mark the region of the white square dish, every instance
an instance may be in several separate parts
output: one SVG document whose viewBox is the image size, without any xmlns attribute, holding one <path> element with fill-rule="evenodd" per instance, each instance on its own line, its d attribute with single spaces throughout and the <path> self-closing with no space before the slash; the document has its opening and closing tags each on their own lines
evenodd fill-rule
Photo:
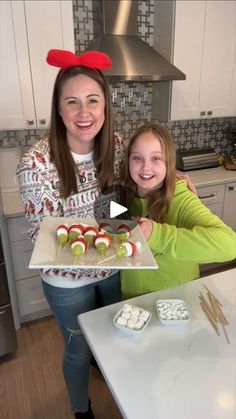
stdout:
<svg viewBox="0 0 236 419">
<path fill-rule="evenodd" d="M 184 300 L 178 299 L 163 299 L 161 300 L 157 300 L 156 303 L 156 308 L 159 319 L 162 324 L 167 325 L 181 325 L 185 324 L 189 322 L 191 318 L 190 312 L 188 307 Z"/>
<path fill-rule="evenodd" d="M 123 307 L 116 314 L 113 319 L 114 324 L 118 329 L 126 331 L 133 334 L 141 333 L 145 329 L 151 318 L 151 313 L 145 309 L 132 305 L 125 303 Z"/>
</svg>

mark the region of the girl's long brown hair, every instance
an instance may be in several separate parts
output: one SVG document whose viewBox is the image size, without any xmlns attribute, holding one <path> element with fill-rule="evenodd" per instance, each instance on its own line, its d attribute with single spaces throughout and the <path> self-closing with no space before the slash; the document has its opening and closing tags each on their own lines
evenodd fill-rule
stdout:
<svg viewBox="0 0 236 419">
<path fill-rule="evenodd" d="M 176 180 L 175 169 L 176 155 L 174 145 L 169 131 L 163 126 L 159 124 L 153 124 L 149 123 L 142 126 L 135 132 L 130 141 L 127 148 L 126 160 L 124 168 L 123 181 L 124 185 L 129 188 L 129 201 L 130 203 L 137 194 L 137 186 L 130 176 L 129 167 L 129 159 L 132 148 L 140 135 L 150 132 L 154 134 L 159 141 L 161 145 L 166 166 L 166 176 L 161 188 L 151 191 L 146 197 L 148 200 L 148 206 L 150 218 L 161 223 L 165 222 L 166 217 L 175 188 L 175 178 Z M 134 195 L 132 197 L 130 193 L 130 189 Z"/>
<path fill-rule="evenodd" d="M 61 184 L 60 193 L 62 198 L 66 198 L 78 192 L 75 165 L 67 142 L 66 129 L 58 110 L 59 106 L 59 102 L 63 87 L 66 81 L 73 77 L 83 74 L 91 78 L 99 84 L 103 92 L 105 100 L 105 118 L 103 126 L 96 136 L 93 153 L 93 159 L 96 169 L 96 174 L 100 191 L 104 190 L 108 186 L 112 185 L 113 179 L 114 143 L 114 133 L 113 110 L 109 88 L 104 76 L 100 71 L 91 69 L 84 67 L 70 67 L 72 68 L 60 70 L 55 81 L 52 99 L 51 114 L 51 122 L 49 132 L 49 140 L 51 161 L 55 163 Z"/>
</svg>

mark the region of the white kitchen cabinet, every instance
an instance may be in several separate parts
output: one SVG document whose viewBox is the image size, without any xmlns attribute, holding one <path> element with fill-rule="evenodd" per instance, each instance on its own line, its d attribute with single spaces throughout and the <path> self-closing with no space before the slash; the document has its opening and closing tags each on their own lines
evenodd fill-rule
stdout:
<svg viewBox="0 0 236 419">
<path fill-rule="evenodd" d="M 225 192 L 225 185 L 221 184 L 223 185 L 213 185 L 201 187 L 198 187 L 197 190 L 198 196 L 204 204 L 205 205 L 216 215 L 220 218 L 222 219 L 223 217 L 224 200 Z"/>
<path fill-rule="evenodd" d="M 154 46 L 178 68 L 186 74 L 186 81 L 173 81 L 171 88 L 168 82 L 168 100 L 164 97 L 167 93 L 167 83 L 154 86 L 154 94 L 161 105 L 154 112 L 154 118 L 175 120 L 200 118 L 205 117 L 222 117 L 235 115 L 236 92 L 235 85 L 236 73 L 235 69 L 236 57 L 236 1 L 193 1 L 183 1 L 177 0 L 172 2 L 166 1 L 154 2 L 155 14 L 155 25 L 160 26 L 155 37 L 155 27 L 154 28 Z M 165 111 L 161 108 L 166 105 Z"/>
<path fill-rule="evenodd" d="M 41 281 L 41 277 L 34 277 L 30 278 L 27 278 L 23 281 L 17 281 L 16 285 L 18 298 L 19 308 L 21 318 L 23 321 L 27 321 L 35 319 L 42 316 L 42 311 L 46 315 L 50 314 L 50 310 L 45 313 L 45 309 L 49 309 L 44 295 Z"/>
<path fill-rule="evenodd" d="M 16 288 L 21 322 L 28 321 L 51 314 L 51 312 L 43 292 L 39 270 L 33 270 L 28 268 L 29 263 L 33 249 L 33 245 L 27 237 L 27 232 L 30 226 L 24 216 L 10 218 L 8 220 L 8 228 L 15 278 Z"/>
<path fill-rule="evenodd" d="M 236 182 L 232 182 L 225 185 L 225 195 L 223 213 L 223 218 L 224 222 L 230 226 L 235 232 L 236 230 Z"/>
<path fill-rule="evenodd" d="M 0 1 L 0 29 L 1 33 L 0 42 L 0 85 L 1 89 L 0 102 L 0 130 L 15 129 L 47 128 L 50 118 L 51 99 L 53 86 L 58 69 L 50 66 L 46 62 L 46 56 L 49 49 L 66 49 L 74 52 L 74 41 L 73 24 L 72 1 L 68 0 L 39 1 L 20 0 L 14 1 Z"/>
<path fill-rule="evenodd" d="M 231 182 L 226 184 L 217 184 L 206 186 L 201 186 L 196 188 L 197 190 L 198 196 L 204 204 L 216 215 L 220 218 L 236 232 L 236 182 Z"/>
</svg>

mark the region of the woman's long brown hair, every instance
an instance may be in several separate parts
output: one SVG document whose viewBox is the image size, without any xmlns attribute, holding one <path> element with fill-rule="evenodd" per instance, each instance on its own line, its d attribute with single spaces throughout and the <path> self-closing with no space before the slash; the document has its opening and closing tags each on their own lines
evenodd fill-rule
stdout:
<svg viewBox="0 0 236 419">
<path fill-rule="evenodd" d="M 103 126 L 96 136 L 93 153 L 93 159 L 96 169 L 96 174 L 98 182 L 98 186 L 101 191 L 113 184 L 114 143 L 114 133 L 113 110 L 109 88 L 104 76 L 100 71 L 82 67 L 70 67 L 72 68 L 60 70 L 55 81 L 52 99 L 51 114 L 51 122 L 49 132 L 50 155 L 51 161 L 55 163 L 61 184 L 60 193 L 62 198 L 66 198 L 78 192 L 75 165 L 67 141 L 66 128 L 59 113 L 59 102 L 63 87 L 66 81 L 81 74 L 88 76 L 98 83 L 103 92 L 105 100 L 105 118 Z"/>
<path fill-rule="evenodd" d="M 133 197 L 129 192 L 129 203 L 137 194 L 137 186 L 130 176 L 129 167 L 129 159 L 132 148 L 139 136 L 149 132 L 153 133 L 160 142 L 161 145 L 166 166 L 166 176 L 161 188 L 151 191 L 146 197 L 148 200 L 148 206 L 150 218 L 161 223 L 165 222 L 166 217 L 175 188 L 175 179 L 176 181 L 175 169 L 176 155 L 174 145 L 169 131 L 163 126 L 159 124 L 145 124 L 136 131 L 132 137 L 127 147 L 126 160 L 124 168 L 123 181 L 124 185 L 132 191 Z"/>
</svg>

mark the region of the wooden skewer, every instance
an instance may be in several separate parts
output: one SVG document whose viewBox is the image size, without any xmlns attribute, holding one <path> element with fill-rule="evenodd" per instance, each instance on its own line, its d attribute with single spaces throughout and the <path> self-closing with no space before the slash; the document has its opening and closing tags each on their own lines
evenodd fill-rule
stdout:
<svg viewBox="0 0 236 419">
<path fill-rule="evenodd" d="M 209 300 L 212 311 L 215 317 L 217 318 L 217 311 L 218 303 L 216 308 L 215 301 L 213 299 L 212 295 L 209 291 L 207 292 L 208 300 Z"/>
<path fill-rule="evenodd" d="M 220 335 L 219 331 L 215 323 L 206 307 L 203 302 L 200 302 L 202 308 L 211 324 L 213 328 L 217 334 L 219 337 Z"/>
<path fill-rule="evenodd" d="M 212 308 L 205 298 L 202 294 L 201 292 L 199 298 L 200 300 L 205 306 L 209 312 L 213 320 L 217 323 L 217 318 L 216 320 L 215 315 L 212 309 Z"/>
<path fill-rule="evenodd" d="M 56 253 L 56 259 L 60 254 L 62 246 L 60 242 L 59 247 L 57 244 Z"/>
<path fill-rule="evenodd" d="M 68 240 L 64 247 L 64 249 L 73 241 L 69 240 Z"/>
<path fill-rule="evenodd" d="M 225 324 L 223 325 L 227 325 L 229 324 L 222 310 L 216 302 L 214 302 L 217 313 L 217 315 L 221 323 Z"/>
<path fill-rule="evenodd" d="M 97 262 L 98 265 L 103 263 L 116 257 L 117 257 L 116 254 L 114 254 L 110 256 Z"/>
<path fill-rule="evenodd" d="M 209 289 L 206 285 L 203 285 L 204 287 L 212 296 L 217 302 L 220 306 L 220 307 L 224 307 L 223 306 L 220 302 L 215 296 Z"/>
<path fill-rule="evenodd" d="M 216 317 L 218 317 L 219 321 L 221 318 L 223 322 L 225 325 L 228 325 L 228 322 L 224 315 L 223 311 L 222 311 L 221 307 L 223 307 L 222 305 L 214 295 L 214 294 L 211 293 L 209 289 L 208 291 L 208 296 L 212 309 L 212 310 Z"/>
<path fill-rule="evenodd" d="M 78 255 L 76 255 L 74 261 L 73 265 L 76 265 L 77 261 Z"/>
<path fill-rule="evenodd" d="M 230 344 L 230 343 L 227 333 L 225 329 L 225 325 L 221 323 L 225 337 L 228 344 Z"/>
<path fill-rule="evenodd" d="M 199 300 L 200 298 L 202 308 L 209 320 L 217 334 L 220 335 L 218 328 L 215 322 L 219 321 L 222 327 L 227 343 L 230 344 L 230 342 L 226 331 L 225 326 L 229 324 L 221 308 L 223 306 L 211 291 L 204 285 L 204 287 L 208 290 L 207 294 L 210 304 L 210 305 L 207 303 L 203 295 L 200 292 Z"/>
</svg>

